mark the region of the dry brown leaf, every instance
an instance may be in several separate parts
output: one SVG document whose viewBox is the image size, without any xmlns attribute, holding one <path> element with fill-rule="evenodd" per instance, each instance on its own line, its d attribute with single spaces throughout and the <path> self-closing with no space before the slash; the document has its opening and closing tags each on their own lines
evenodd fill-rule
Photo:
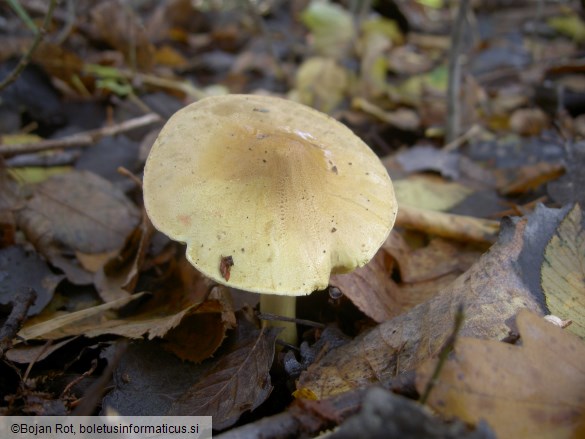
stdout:
<svg viewBox="0 0 585 439">
<path fill-rule="evenodd" d="M 91 283 L 91 274 L 85 271 L 76 260 L 70 259 L 70 253 L 77 251 L 84 253 L 101 253 L 119 249 L 139 221 L 139 211 L 122 192 L 107 181 L 93 173 L 82 171 L 73 171 L 53 177 L 35 186 L 33 195 L 27 202 L 26 206 L 18 212 L 17 221 L 26 236 L 45 257 L 54 265 L 64 270 L 70 281 L 77 283 Z"/>
<path fill-rule="evenodd" d="M 374 382 L 387 380 L 399 373 L 412 370 L 429 357 L 442 345 L 452 328 L 453 318 L 460 303 L 464 304 L 466 320 L 461 331 L 462 335 L 499 340 L 509 334 L 506 320 L 515 315 L 520 308 L 527 307 L 536 311 L 540 309 L 538 302 L 524 283 L 517 269 L 516 261 L 523 247 L 524 234 L 528 220 L 523 219 L 514 224 L 510 221 L 504 222 L 499 241 L 477 263 L 434 298 L 393 319 L 379 325 L 371 331 L 360 336 L 350 343 L 331 352 L 301 375 L 298 386 L 312 390 L 320 399 Z"/>
<path fill-rule="evenodd" d="M 514 111 L 510 118 L 510 128 L 517 133 L 524 136 L 536 136 L 543 130 L 544 130 L 549 123 L 549 119 L 545 112 L 538 108 L 528 109 L 519 109 Z"/>
<path fill-rule="evenodd" d="M 164 348 L 172 352 L 182 359 L 198 363 L 212 356 L 221 345 L 226 336 L 226 331 L 237 326 L 229 289 L 218 285 L 213 288 L 207 300 L 197 310 L 197 314 L 188 316 L 182 320 L 180 325 L 170 330 L 164 337 L 165 341 Z"/>
<path fill-rule="evenodd" d="M 226 325 L 222 318 L 221 312 L 210 313 L 199 314 L 187 316 L 182 320 L 180 325 L 170 330 L 165 336 L 166 343 L 163 345 L 165 349 L 171 352 L 181 359 L 198 363 L 212 356 L 222 343 L 225 337 Z"/>
<path fill-rule="evenodd" d="M 130 295 L 133 292 L 138 280 L 138 275 L 146 254 L 154 229 L 144 210 L 141 223 L 128 238 L 123 248 L 100 268 L 97 271 L 94 283 L 101 298 L 106 302 Z"/>
<path fill-rule="evenodd" d="M 481 340 L 466 338 L 457 340 L 454 352 L 443 368 L 430 395 L 429 404 L 440 413 L 448 417 L 456 416 L 469 423 L 476 423 L 484 418 L 500 438 L 545 438 L 558 439 L 576 437 L 578 426 L 584 427 L 585 399 L 585 345 L 577 338 L 526 310 L 521 310 L 517 317 L 517 324 L 523 345 L 515 346 L 493 340 Z M 432 360 L 421 366 L 417 373 L 417 388 L 422 391 L 433 372 L 436 361 Z"/>
<path fill-rule="evenodd" d="M 169 414 L 177 416 L 196 416 L 200 415 L 213 416 L 213 428 L 221 430 L 234 424 L 243 412 L 256 409 L 268 397 L 272 389 L 269 372 L 273 359 L 276 336 L 278 331 L 274 328 L 265 328 L 258 330 L 250 323 L 241 318 L 238 323 L 238 335 L 234 343 L 228 345 L 212 368 L 205 373 L 195 385 L 190 388 L 178 399 L 174 403 Z"/>
<path fill-rule="evenodd" d="M 213 289 L 211 294 L 208 293 L 208 281 L 202 276 L 187 262 L 181 257 L 182 263 L 176 264 L 162 281 L 162 285 L 154 288 L 152 297 L 130 315 L 121 316 L 115 311 L 133 299 L 141 296 L 141 293 L 115 300 L 107 303 L 64 315 L 44 316 L 45 321 L 36 321 L 24 327 L 20 334 L 23 339 L 39 338 L 44 339 L 57 339 L 69 336 L 83 335 L 87 337 L 95 337 L 106 334 L 114 334 L 130 338 L 139 338 L 146 336 L 150 339 L 164 336 L 172 329 L 178 326 L 184 318 L 197 314 L 218 313 L 221 317 L 221 324 L 215 327 L 220 335 L 212 334 L 212 338 L 223 337 L 227 328 L 233 326 L 234 318 L 229 299 L 225 298 L 227 291 Z"/>
<path fill-rule="evenodd" d="M 392 291 L 393 283 L 389 282 L 389 276 L 392 271 L 392 260 L 382 248 L 368 264 L 363 267 L 358 268 L 349 274 L 342 274 L 332 275 L 330 279 L 330 285 L 339 288 L 341 292 L 351 300 L 359 309 L 376 322 L 381 322 L 387 320 L 393 316 L 398 307 Z"/>
<path fill-rule="evenodd" d="M 442 287 L 446 287 L 459 275 L 468 269 L 481 255 L 478 251 L 465 248 L 461 245 L 437 238 L 432 240 L 429 245 L 418 249 L 411 249 L 399 233 L 393 231 L 383 246 L 370 263 L 347 274 L 332 275 L 330 285 L 337 287 L 365 314 L 377 322 L 382 322 L 397 316 L 437 294 Z M 391 277 L 396 266 L 400 269 L 400 283 L 396 283 Z"/>
<path fill-rule="evenodd" d="M 560 164 L 543 162 L 508 169 L 500 170 L 497 174 L 499 179 L 500 193 L 504 195 L 520 195 L 537 188 L 549 182 L 557 179 L 564 174 L 564 166 Z"/>
<path fill-rule="evenodd" d="M 352 101 L 352 108 L 361 110 L 369 114 L 390 125 L 400 129 L 410 131 L 417 130 L 420 126 L 421 123 L 418 114 L 413 110 L 402 108 L 392 111 L 386 111 L 374 104 L 360 97 L 355 97 Z"/>
<path fill-rule="evenodd" d="M 130 64 L 135 63 L 138 68 L 142 70 L 149 70 L 153 67 L 155 59 L 154 55 L 155 51 L 154 46 L 150 42 L 144 26 L 129 5 L 116 0 L 109 0 L 101 2 L 91 10 L 91 21 L 93 28 L 94 36 L 108 43 L 114 48 L 124 54 L 126 59 Z"/>
<path fill-rule="evenodd" d="M 458 243 L 440 238 L 434 238 L 430 240 L 429 244 L 421 248 L 415 249 L 409 248 L 405 242 L 397 242 L 402 239 L 400 234 L 394 233 L 391 239 L 387 240 L 383 247 L 395 258 L 400 270 L 401 282 L 411 284 L 436 279 L 448 274 L 460 274 L 466 271 L 475 262 L 479 259 L 481 253 L 477 250 Z"/>
</svg>

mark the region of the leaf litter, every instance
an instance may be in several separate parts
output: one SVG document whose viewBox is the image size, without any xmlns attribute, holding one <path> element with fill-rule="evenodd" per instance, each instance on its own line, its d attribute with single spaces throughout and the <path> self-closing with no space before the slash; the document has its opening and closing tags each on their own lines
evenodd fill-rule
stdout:
<svg viewBox="0 0 585 439">
<path fill-rule="evenodd" d="M 259 434 L 317 435 L 320 429 L 338 425 L 363 406 L 363 423 L 389 395 L 364 390 L 374 384 L 417 399 L 412 377 L 445 344 L 459 303 L 464 305 L 465 323 L 440 379 L 448 380 L 452 359 L 464 355 L 467 344 L 494 344 L 502 353 L 466 368 L 479 367 L 494 390 L 510 391 L 518 383 L 488 369 L 497 358 L 499 370 L 516 363 L 547 379 L 535 380 L 530 373 L 516 379 L 539 390 L 562 377 L 566 391 L 546 398 L 570 397 L 583 381 L 578 375 L 557 371 L 572 355 L 559 354 L 554 366 L 547 359 L 554 342 L 530 341 L 541 320 L 520 328 L 520 346 L 504 345 L 512 321 L 526 319 L 523 308 L 573 321 L 567 329 L 583 337 L 582 140 L 582 68 L 575 56 L 580 44 L 578 15 L 566 6 L 544 4 L 546 20 L 534 18 L 530 24 L 549 24 L 523 34 L 519 23 L 534 15 L 530 6 L 489 10 L 478 4 L 473 12 L 485 32 L 479 45 L 470 35 L 470 67 L 460 80 L 461 138 L 444 144 L 448 96 L 446 62 L 452 13 L 439 2 L 401 2 L 374 5 L 375 11 L 353 9 L 344 2 L 291 2 L 286 8 L 274 1 L 255 3 L 251 10 L 234 3 L 177 1 L 139 6 L 115 1 L 81 3 L 71 17 L 58 5 L 50 37 L 70 20 L 80 25 L 42 43 L 19 80 L 0 94 L 2 149 L 17 134 L 34 132 L 43 148 L 64 147 L 72 154 L 31 152 L 24 168 L 14 168 L 23 151 L 10 146 L 9 173 L 2 164 L 0 207 L 1 255 L 10 255 L 0 270 L 9 281 L 1 293 L 0 326 L 22 336 L 0 341 L 5 352 L 2 373 L 18 382 L 19 365 L 34 364 L 35 376 L 18 388 L 0 379 L 0 413 L 70 413 L 80 400 L 94 401 L 88 411 L 157 415 L 169 412 L 213 414 L 217 431 L 254 420 L 244 427 Z M 269 93 L 296 99 L 326 111 L 346 123 L 380 155 L 400 189 L 402 209 L 395 230 L 372 263 L 349 275 L 333 275 L 331 283 L 342 295 L 315 294 L 298 302 L 298 316 L 319 321 L 313 328 L 299 321 L 302 337 L 300 352 L 274 350 L 275 334 L 236 312 L 258 298 L 211 284 L 186 265 L 182 248 L 149 229 L 135 183 L 113 173 L 121 165 L 137 173 L 149 143 L 144 126 L 129 132 L 108 128 L 146 113 L 151 125 L 178 108 L 205 95 L 229 91 L 235 93 Z M 564 418 L 551 430 L 562 436 L 582 432 L 582 400 L 570 414 L 544 410 L 540 420 Z M 20 56 L 33 39 L 24 32 L 0 34 L 0 61 Z M 498 399 L 489 426 L 500 436 L 507 416 L 524 426 L 525 407 L 508 407 Z M 35 289 L 39 299 L 28 311 L 31 316 L 7 320 L 23 283 Z M 454 414 L 477 428 L 472 433 L 489 438 L 473 405 L 460 402 L 471 394 L 460 390 L 453 400 L 468 411 Z M 115 389 L 102 400 L 99 391 L 82 391 L 109 369 L 113 369 Z M 62 354 L 74 359 L 84 373 L 55 375 L 49 364 Z M 438 432 L 446 425 L 441 417 L 422 417 L 418 426 Z M 45 11 L 37 4 L 22 1 L 32 15 L 41 18 Z M 21 24 L 4 5 L 8 25 L 21 30 Z M 133 339 L 124 356 L 116 360 L 123 339 Z M 329 328 L 342 333 L 344 344 L 329 338 Z M 66 160 L 64 167 L 46 168 L 54 157 Z M 409 410 L 401 398 L 395 401 L 397 413 Z M 1 63 L 2 78 L 15 63 Z M 84 355 L 98 361 L 99 367 L 83 362 Z M 72 134 L 91 128 L 91 137 Z M 273 423 L 270 411 L 287 424 Z M 102 139 L 107 148 L 89 146 Z M 545 437 L 549 426 L 534 433 Z M 465 385 L 482 384 L 470 378 Z M 69 355 L 80 347 L 84 354 Z"/>
</svg>

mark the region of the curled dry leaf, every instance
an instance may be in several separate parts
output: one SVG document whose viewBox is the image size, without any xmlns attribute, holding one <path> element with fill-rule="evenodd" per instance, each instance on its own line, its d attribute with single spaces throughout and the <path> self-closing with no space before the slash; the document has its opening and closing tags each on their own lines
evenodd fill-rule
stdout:
<svg viewBox="0 0 585 439">
<path fill-rule="evenodd" d="M 64 315 L 46 316 L 44 321 L 25 326 L 18 335 L 25 339 L 39 338 L 52 340 L 68 336 L 83 335 L 87 337 L 95 337 L 106 334 L 114 334 L 130 338 L 139 338 L 146 336 L 150 339 L 164 336 L 172 329 L 176 327 L 186 318 L 196 315 L 204 315 L 215 313 L 222 315 L 215 326 L 207 326 L 206 330 L 215 332 L 206 334 L 213 339 L 222 339 L 227 328 L 233 326 L 234 318 L 229 300 L 224 299 L 225 294 L 208 294 L 208 282 L 189 264 L 182 258 L 183 263 L 176 264 L 165 278 L 162 285 L 153 287 L 150 299 L 144 303 L 132 314 L 122 316 L 114 311 L 144 294 L 140 293 L 118 299 L 107 303 Z"/>
<path fill-rule="evenodd" d="M 493 339 L 500 339 L 506 336 L 509 330 L 505 320 L 514 316 L 520 308 L 527 307 L 536 311 L 540 309 L 538 301 L 524 283 L 515 263 L 522 250 L 528 219 L 520 219 L 514 224 L 510 221 L 504 222 L 499 241 L 496 245 L 466 272 L 436 296 L 406 313 L 385 322 L 346 345 L 331 352 L 301 375 L 298 386 L 310 389 L 319 399 L 376 382 L 388 380 L 398 374 L 413 369 L 440 348 L 452 330 L 452 323 L 459 304 L 464 303 L 466 320 L 461 331 L 462 335 Z"/>
<path fill-rule="evenodd" d="M 164 337 L 165 341 L 164 347 L 182 359 L 198 363 L 212 356 L 221 345 L 226 336 L 226 330 L 235 328 L 236 322 L 230 292 L 226 287 L 218 285 L 213 287 L 206 301 L 197 308 L 197 314 L 190 315 L 184 318 L 178 326 L 170 330 Z"/>
<path fill-rule="evenodd" d="M 411 249 L 398 232 L 392 232 L 381 249 L 370 263 L 347 274 L 339 274 L 331 276 L 330 285 L 337 287 L 346 296 L 364 313 L 377 322 L 383 322 L 399 315 L 434 296 L 442 288 L 446 287 L 471 266 L 480 256 L 479 251 L 468 249 L 461 245 L 438 238 L 432 239 L 427 246 L 417 249 Z M 400 282 L 393 280 L 393 272 L 397 267 L 400 272 Z"/>
<path fill-rule="evenodd" d="M 500 438 L 531 437 L 558 439 L 582 437 L 585 430 L 585 347 L 579 339 L 526 310 L 521 310 L 516 320 L 522 343 L 519 347 L 493 340 L 459 339 L 456 343 L 454 352 L 443 368 L 430 395 L 429 404 L 440 413 L 446 416 L 456 416 L 469 423 L 476 423 L 484 418 Z M 435 359 L 421 365 L 417 373 L 417 389 L 423 390 L 435 369 Z"/>
<path fill-rule="evenodd" d="M 141 224 L 131 233 L 122 249 L 114 255 L 102 266 L 98 269 L 94 279 L 94 283 L 102 299 L 106 302 L 120 298 L 129 296 L 133 292 L 138 280 L 138 276 L 146 254 L 154 230 L 146 214 L 143 211 Z"/>
<path fill-rule="evenodd" d="M 255 329 L 254 325 L 241 318 L 238 323 L 237 334 L 235 338 L 218 357 L 210 369 L 172 405 L 169 414 L 177 416 L 188 416 L 209 415 L 213 416 L 213 427 L 220 430 L 229 427 L 235 423 L 242 413 L 256 408 L 268 397 L 272 389 L 269 372 L 273 359 L 276 336 L 278 331 L 274 328 Z"/>
<path fill-rule="evenodd" d="M 392 261 L 388 254 L 383 250 L 379 250 L 375 257 L 367 264 L 363 267 L 358 268 L 349 274 L 336 274 L 331 276 L 330 281 L 330 285 L 338 288 L 346 296 L 363 312 L 368 316 L 377 322 L 381 322 L 391 318 L 398 307 L 396 301 L 398 300 L 393 295 L 392 284 L 388 278 L 391 271 Z"/>
<path fill-rule="evenodd" d="M 496 221 L 461 215 L 457 215 L 417 208 L 412 206 L 401 204 L 396 220 L 396 226 L 412 229 L 425 232 L 429 234 L 451 239 L 463 241 L 468 241 L 480 243 L 491 243 L 495 242 L 499 223 Z"/>
<path fill-rule="evenodd" d="M 403 283 L 413 284 L 437 279 L 448 274 L 461 274 L 471 267 L 479 258 L 481 254 L 478 250 L 457 242 L 433 237 L 426 246 L 418 248 L 411 248 L 398 233 L 394 233 L 383 246 L 386 251 L 394 257 L 400 270 L 400 278 Z"/>
</svg>

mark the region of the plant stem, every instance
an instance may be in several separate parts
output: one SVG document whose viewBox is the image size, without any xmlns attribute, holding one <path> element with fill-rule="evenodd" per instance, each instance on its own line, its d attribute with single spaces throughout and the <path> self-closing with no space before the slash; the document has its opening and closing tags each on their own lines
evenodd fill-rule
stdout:
<svg viewBox="0 0 585 439">
<path fill-rule="evenodd" d="M 34 40 L 27 52 L 22 57 L 17 65 L 0 84 L 0 91 L 5 88 L 16 80 L 20 74 L 28 64 L 32 56 L 32 55 L 39 45 L 44 37 L 50 24 L 57 1 L 58 0 L 51 0 L 41 28 L 37 32 Z"/>
</svg>

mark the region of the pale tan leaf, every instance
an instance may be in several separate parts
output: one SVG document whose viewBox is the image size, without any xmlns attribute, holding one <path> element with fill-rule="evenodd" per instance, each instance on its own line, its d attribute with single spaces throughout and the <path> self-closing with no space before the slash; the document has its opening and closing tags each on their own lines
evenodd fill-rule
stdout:
<svg viewBox="0 0 585 439">
<path fill-rule="evenodd" d="M 456 342 L 454 353 L 442 370 L 430 395 L 429 403 L 436 410 L 447 417 L 456 416 L 467 422 L 474 424 L 483 419 L 493 428 L 499 438 L 527 438 L 532 437 L 558 439 L 575 437 L 575 431 L 585 412 L 585 345 L 577 338 L 527 310 L 521 310 L 517 318 L 517 324 L 522 344 L 516 346 L 493 340 L 483 340 L 463 338 Z M 417 387 L 421 392 L 434 371 L 436 359 L 424 364 L 417 373 Z"/>
<path fill-rule="evenodd" d="M 560 224 L 545 250 L 543 263 L 541 271 L 541 285 L 546 298 L 547 305 L 551 313 L 565 319 L 570 319 L 573 323 L 569 326 L 569 330 L 585 340 L 585 231 L 582 225 L 582 212 L 580 207 L 577 203 L 569 212 Z"/>
</svg>

